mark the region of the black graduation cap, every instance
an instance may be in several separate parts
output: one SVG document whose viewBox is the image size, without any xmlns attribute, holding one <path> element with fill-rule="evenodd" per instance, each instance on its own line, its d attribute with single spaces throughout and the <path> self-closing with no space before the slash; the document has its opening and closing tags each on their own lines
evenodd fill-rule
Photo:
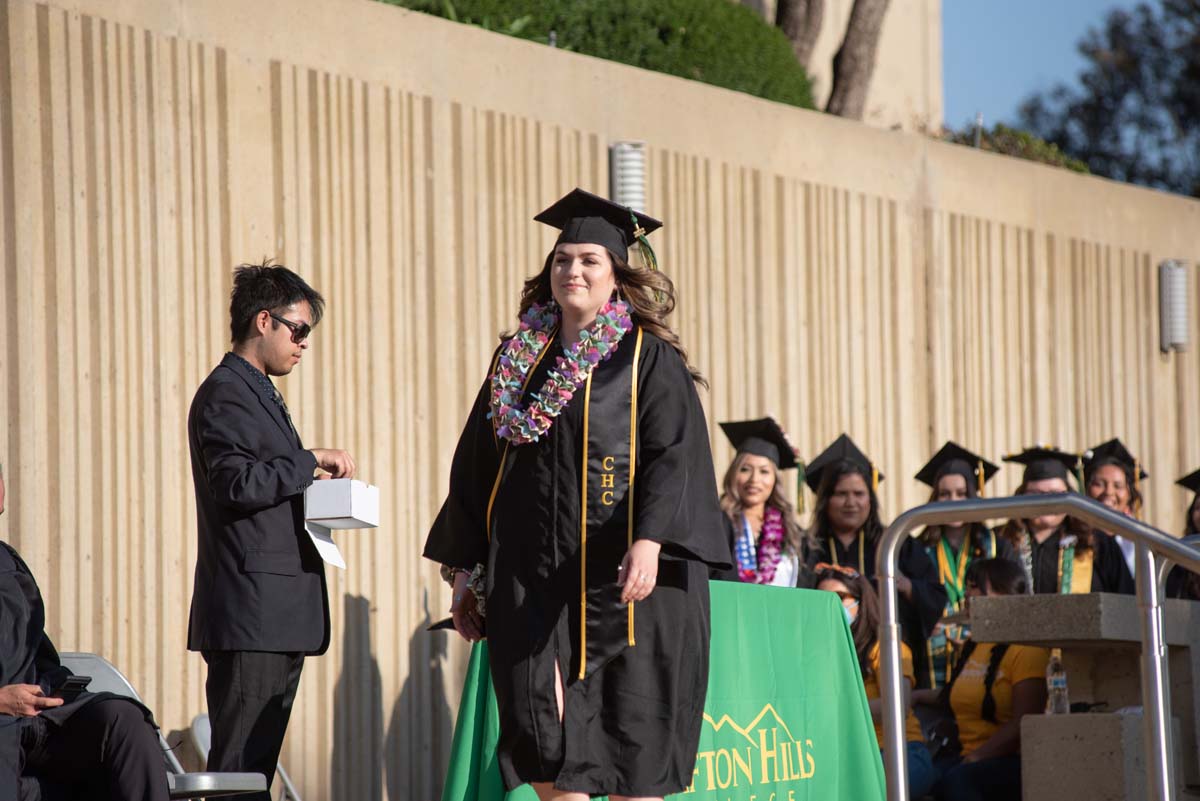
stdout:
<svg viewBox="0 0 1200 801">
<path fill-rule="evenodd" d="M 851 462 L 862 469 L 871 479 L 872 490 L 884 479 L 883 474 L 877 471 L 870 460 L 844 432 L 820 454 L 808 463 L 805 481 L 815 493 L 819 489 L 824 469 L 843 461 Z"/>
<path fill-rule="evenodd" d="M 1121 465 L 1134 475 L 1135 481 L 1149 479 L 1149 474 L 1142 468 L 1139 460 L 1133 456 L 1118 438 L 1114 438 L 1092 448 L 1083 455 L 1084 474 L 1089 476 L 1094 466 L 1098 467 L 1103 464 L 1116 463 Z"/>
<path fill-rule="evenodd" d="M 1200 470 L 1197 470 L 1177 480 L 1177 484 L 1197 494 L 1200 494 Z"/>
<path fill-rule="evenodd" d="M 1034 481 L 1055 478 L 1067 481 L 1069 476 L 1079 467 L 1081 457 L 1077 454 L 1065 452 L 1050 446 L 1038 445 L 1024 450 L 1017 454 L 1008 455 L 1003 458 L 1004 462 L 1021 464 L 1025 466 L 1022 483 Z M 1076 480 L 1081 482 L 1081 477 L 1076 474 Z"/>
<path fill-rule="evenodd" d="M 660 221 L 577 187 L 533 218 L 562 231 L 555 244 L 600 244 L 624 260 L 628 260 L 628 248 L 662 226 Z"/>
<path fill-rule="evenodd" d="M 790 469 L 798 466 L 795 450 L 784 431 L 771 416 L 754 420 L 727 422 L 720 423 L 721 428 L 739 454 L 748 453 L 768 458 L 780 469 Z"/>
<path fill-rule="evenodd" d="M 915 476 L 917 480 L 935 489 L 938 480 L 947 474 L 959 474 L 969 481 L 975 481 L 979 492 L 983 492 L 983 485 L 998 472 L 999 467 L 968 450 L 951 441 L 947 441 L 943 446 Z"/>
</svg>

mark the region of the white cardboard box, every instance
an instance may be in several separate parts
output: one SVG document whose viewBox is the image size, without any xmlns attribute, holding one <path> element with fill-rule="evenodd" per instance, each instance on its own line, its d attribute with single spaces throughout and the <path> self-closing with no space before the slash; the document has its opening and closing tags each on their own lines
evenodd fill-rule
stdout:
<svg viewBox="0 0 1200 801">
<path fill-rule="evenodd" d="M 379 488 L 354 479 L 327 479 L 314 481 L 305 492 L 305 519 L 330 529 L 353 529 L 378 527 L 379 523 Z"/>
</svg>

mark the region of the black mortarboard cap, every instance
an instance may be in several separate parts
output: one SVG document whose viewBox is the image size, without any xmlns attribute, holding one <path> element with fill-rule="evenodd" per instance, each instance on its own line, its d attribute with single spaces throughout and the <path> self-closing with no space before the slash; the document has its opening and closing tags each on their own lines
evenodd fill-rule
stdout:
<svg viewBox="0 0 1200 801">
<path fill-rule="evenodd" d="M 1079 465 L 1080 455 L 1062 451 L 1053 447 L 1040 445 L 1028 448 L 1017 454 L 1008 455 L 1003 458 L 1005 462 L 1021 464 L 1025 466 L 1022 483 L 1055 478 L 1066 481 Z"/>
<path fill-rule="evenodd" d="M 846 460 L 857 466 L 871 478 L 872 490 L 884 478 L 883 474 L 878 472 L 870 460 L 844 432 L 821 453 L 807 464 L 806 483 L 814 492 L 818 491 L 825 468 Z"/>
<path fill-rule="evenodd" d="M 998 472 L 1000 467 L 949 440 L 943 446 L 915 476 L 917 480 L 934 488 L 941 477 L 952 473 L 961 475 L 970 482 L 975 482 L 978 490 L 982 493 L 983 485 Z"/>
<path fill-rule="evenodd" d="M 768 458 L 780 469 L 790 469 L 798 466 L 795 450 L 779 424 L 770 416 L 761 419 L 720 423 L 721 428 L 739 454 L 748 453 Z"/>
<path fill-rule="evenodd" d="M 1177 480 L 1176 483 L 1181 486 L 1195 493 L 1200 494 L 1200 470 L 1197 470 Z"/>
<path fill-rule="evenodd" d="M 660 221 L 584 190 L 577 188 L 534 217 L 535 221 L 560 229 L 561 233 L 555 244 L 595 244 L 603 246 L 623 260 L 628 260 L 628 248 L 638 239 L 662 227 Z"/>
<path fill-rule="evenodd" d="M 1114 438 L 1094 447 L 1083 455 L 1084 474 L 1089 476 L 1093 465 L 1115 462 L 1127 468 L 1131 474 L 1135 473 L 1135 482 L 1149 478 L 1149 474 L 1143 469 L 1139 460 L 1133 456 L 1118 438 Z"/>
</svg>

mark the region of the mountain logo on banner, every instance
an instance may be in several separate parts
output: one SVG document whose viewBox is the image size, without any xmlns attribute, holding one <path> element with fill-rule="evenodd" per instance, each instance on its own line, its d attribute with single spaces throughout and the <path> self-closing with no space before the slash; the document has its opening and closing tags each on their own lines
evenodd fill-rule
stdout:
<svg viewBox="0 0 1200 801">
<path fill-rule="evenodd" d="M 756 796 L 762 798 L 763 785 L 771 785 L 769 793 L 776 794 L 786 792 L 789 784 L 810 779 L 816 772 L 812 739 L 798 739 L 771 703 L 767 703 L 747 724 L 742 725 L 726 713 L 717 718 L 706 711 L 702 719 L 712 730 L 702 734 L 693 783 L 684 794 L 699 792 L 729 791 L 722 796 L 730 801 L 748 801 Z"/>
</svg>

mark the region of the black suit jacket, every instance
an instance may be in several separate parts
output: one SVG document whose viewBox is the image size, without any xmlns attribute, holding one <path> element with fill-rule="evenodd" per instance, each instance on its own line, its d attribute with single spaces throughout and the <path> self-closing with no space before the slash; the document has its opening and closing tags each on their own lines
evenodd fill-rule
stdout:
<svg viewBox="0 0 1200 801">
<path fill-rule="evenodd" d="M 247 651 L 323 653 L 328 646 L 330 628 L 324 565 L 303 526 L 303 491 L 312 482 L 317 460 L 303 448 L 299 438 L 255 370 L 233 354 L 227 354 L 196 392 L 189 414 L 188 432 L 198 520 L 198 550 L 188 636 L 188 649 L 202 651 Z"/>
</svg>

